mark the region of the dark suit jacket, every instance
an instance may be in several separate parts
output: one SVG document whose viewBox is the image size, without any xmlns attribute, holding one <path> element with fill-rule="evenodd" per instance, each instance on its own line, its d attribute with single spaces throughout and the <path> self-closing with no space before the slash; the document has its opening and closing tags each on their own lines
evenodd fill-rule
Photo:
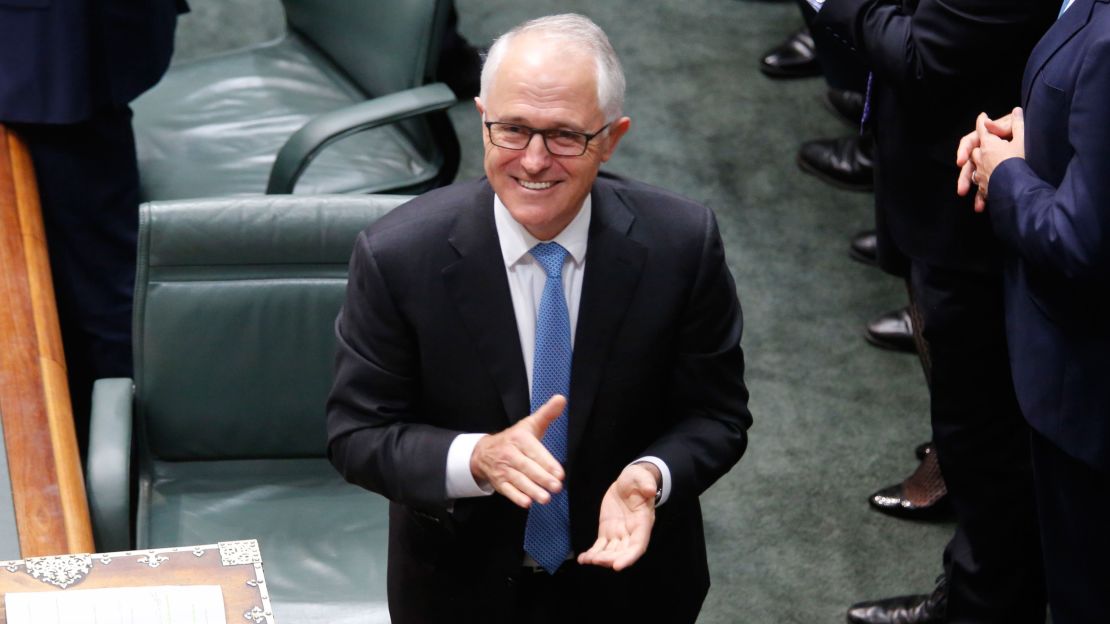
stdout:
<svg viewBox="0 0 1110 624">
<path fill-rule="evenodd" d="M 451 514 L 444 489 L 447 449 L 458 432 L 498 432 L 529 413 L 529 390 L 493 214 L 493 191 L 484 179 L 431 191 L 382 218 L 359 237 L 352 259 L 347 299 L 336 323 L 339 344 L 335 383 L 328 404 L 329 455 L 345 478 L 391 499 L 389 578 L 390 609 L 395 621 L 504 621 L 520 574 L 525 513 L 500 496 L 456 500 Z M 737 461 L 745 447 L 749 423 L 741 347 L 741 312 L 712 212 L 698 204 L 640 183 L 599 176 L 592 190 L 593 210 L 572 367 L 566 485 L 570 499 L 572 546 L 576 553 L 588 549 L 596 539 L 600 499 L 627 463 L 646 454 L 665 460 L 674 481 L 670 500 L 659 509 L 648 554 L 624 573 L 590 569 L 591 581 L 576 598 L 588 610 L 587 594 L 623 607 L 651 595 L 653 612 L 672 622 L 693 621 L 709 585 L 698 496 Z"/>
<path fill-rule="evenodd" d="M 184 0 L 0 0 L 0 121 L 32 123 L 73 123 L 86 120 L 100 109 L 125 105 L 158 81 L 168 65 L 173 48 L 173 33 L 178 12 L 187 10 Z"/>
<path fill-rule="evenodd" d="M 973 212 L 970 197 L 960 198 L 954 192 L 958 170 L 953 163 L 960 137 L 974 127 L 975 116 L 982 110 L 995 117 L 1009 111 L 1017 100 L 1022 68 L 1030 50 L 1054 19 L 1060 3 L 1049 0 L 827 0 L 816 18 L 815 27 L 826 29 L 857 52 L 874 73 L 871 107 L 876 140 L 876 206 L 881 238 L 890 240 L 902 254 L 937 266 L 966 270 L 998 270 L 1002 251 L 991 232 L 988 218 Z M 887 253 L 881 253 L 884 268 L 897 271 L 897 265 Z"/>
<path fill-rule="evenodd" d="M 1036 46 L 1026 68 L 1022 90 L 1026 124 L 1026 159 L 1005 160 L 990 177 L 988 212 L 998 236 L 1013 253 L 1006 269 L 1006 306 L 1011 362 L 1018 399 L 1031 425 L 1069 454 L 1110 473 L 1110 5 L 1109 0 L 1077 0 Z"/>
</svg>

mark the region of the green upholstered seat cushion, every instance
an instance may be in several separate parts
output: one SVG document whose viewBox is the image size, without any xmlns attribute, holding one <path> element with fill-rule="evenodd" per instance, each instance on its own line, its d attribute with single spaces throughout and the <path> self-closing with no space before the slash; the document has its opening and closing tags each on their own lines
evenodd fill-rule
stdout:
<svg viewBox="0 0 1110 624">
<path fill-rule="evenodd" d="M 367 100 L 368 96 L 332 66 L 330 61 L 293 33 L 276 42 L 174 66 L 159 85 L 132 103 L 143 198 L 159 200 L 263 193 L 278 150 L 292 134 L 314 116 Z M 348 137 L 329 147 L 314 160 L 298 183 L 296 193 L 333 193 L 372 192 L 421 185 L 435 177 L 436 169 L 397 126 L 386 126 Z"/>
<path fill-rule="evenodd" d="M 388 503 L 384 498 L 344 482 L 326 459 L 287 459 L 189 462 L 155 462 L 144 481 L 139 503 L 138 548 L 166 547 L 253 538 L 259 541 L 276 621 L 301 624 L 358 622 L 364 624 L 389 621 L 386 605 L 386 553 L 388 533 Z"/>
</svg>

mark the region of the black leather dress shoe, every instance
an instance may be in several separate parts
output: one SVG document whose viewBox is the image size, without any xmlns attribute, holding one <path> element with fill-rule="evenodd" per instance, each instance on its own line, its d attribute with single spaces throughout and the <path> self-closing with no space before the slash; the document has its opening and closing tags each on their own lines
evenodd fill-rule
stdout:
<svg viewBox="0 0 1110 624">
<path fill-rule="evenodd" d="M 852 259 L 865 264 L 873 265 L 877 265 L 877 233 L 873 230 L 858 232 L 852 239 L 850 244 L 849 255 Z"/>
<path fill-rule="evenodd" d="M 850 190 L 868 191 L 873 189 L 873 161 L 861 144 L 864 139 L 857 135 L 852 136 L 833 139 L 819 139 L 803 143 L 797 157 L 798 164 L 802 170 L 813 175 L 834 186 Z"/>
<path fill-rule="evenodd" d="M 765 53 L 760 62 L 760 70 L 767 76 L 777 78 L 795 78 L 817 76 L 822 73 L 817 57 L 813 39 L 807 28 L 803 27 L 791 35 L 782 43 Z"/>
<path fill-rule="evenodd" d="M 898 484 L 881 489 L 869 497 L 869 504 L 879 512 L 899 518 L 922 521 L 951 520 L 953 511 L 935 451 L 931 444 L 926 444 L 920 464 L 913 474 Z"/>
<path fill-rule="evenodd" d="M 860 126 L 864 105 L 864 94 L 856 91 L 835 89 L 828 89 L 825 95 L 824 102 L 831 111 L 848 124 L 858 128 Z"/>
<path fill-rule="evenodd" d="M 849 608 L 846 620 L 851 624 L 940 624 L 943 620 L 947 602 L 947 584 L 942 577 L 932 594 L 911 595 L 858 603 Z"/>
<path fill-rule="evenodd" d="M 866 327 L 865 338 L 870 344 L 884 349 L 914 353 L 916 349 L 913 336 L 912 320 L 907 306 L 884 314 L 868 323 Z"/>
</svg>

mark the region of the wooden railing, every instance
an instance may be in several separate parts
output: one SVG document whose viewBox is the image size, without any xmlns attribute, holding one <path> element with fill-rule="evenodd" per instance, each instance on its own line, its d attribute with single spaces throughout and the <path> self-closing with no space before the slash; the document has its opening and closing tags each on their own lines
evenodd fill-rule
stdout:
<svg viewBox="0 0 1110 624">
<path fill-rule="evenodd" d="M 91 526 L 71 410 L 64 358 L 39 200 L 31 160 L 23 144 L 14 133 L 0 125 L 0 411 L 22 558 L 64 553 L 94 551 Z"/>
</svg>

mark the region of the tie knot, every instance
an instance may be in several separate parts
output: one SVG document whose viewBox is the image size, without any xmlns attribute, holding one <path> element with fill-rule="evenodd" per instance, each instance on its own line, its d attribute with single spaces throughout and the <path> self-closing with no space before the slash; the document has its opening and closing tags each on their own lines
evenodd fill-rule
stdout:
<svg viewBox="0 0 1110 624">
<path fill-rule="evenodd" d="M 557 243 L 553 242 L 547 243 L 539 243 L 530 250 L 531 254 L 541 266 L 545 272 L 548 278 L 556 278 L 561 276 L 561 272 L 564 261 L 567 254 L 567 250 Z"/>
</svg>

